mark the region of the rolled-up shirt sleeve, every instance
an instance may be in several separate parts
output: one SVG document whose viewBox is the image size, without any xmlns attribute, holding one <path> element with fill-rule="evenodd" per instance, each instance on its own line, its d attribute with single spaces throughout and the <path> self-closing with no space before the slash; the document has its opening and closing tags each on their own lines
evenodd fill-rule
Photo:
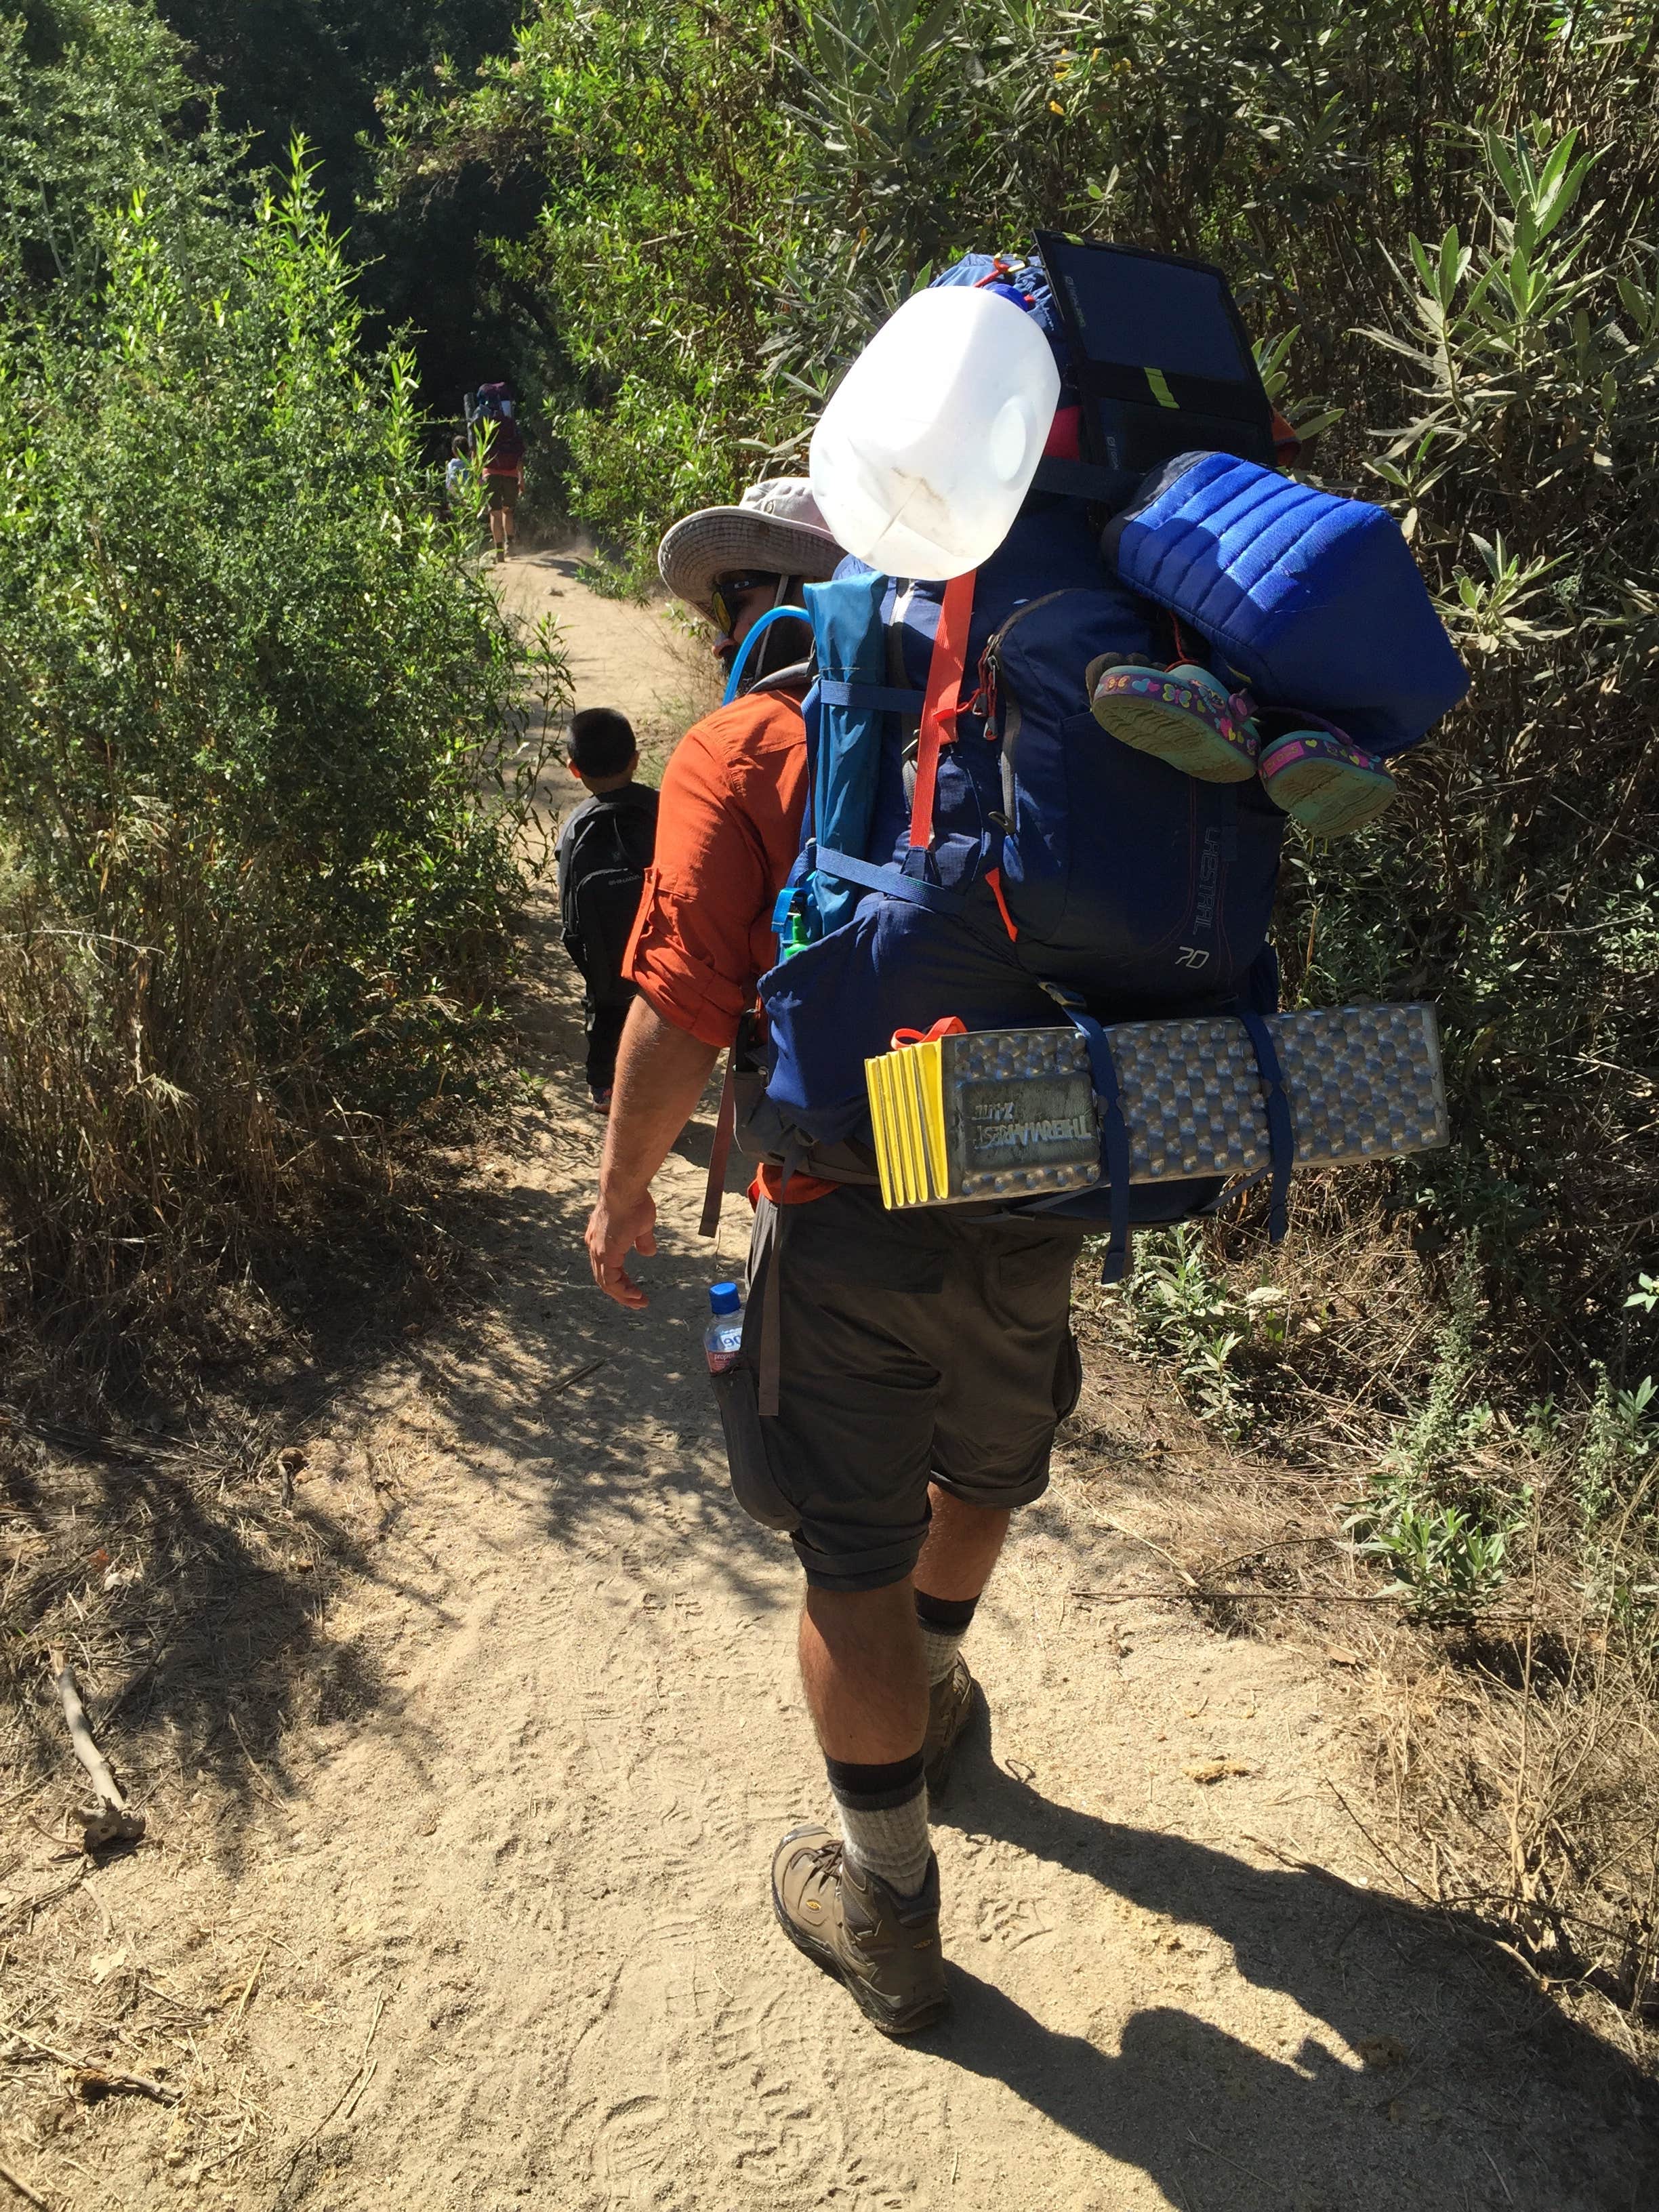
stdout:
<svg viewBox="0 0 1659 2212">
<path fill-rule="evenodd" d="M 771 963 L 770 908 L 793 857 L 804 795 L 805 752 L 798 705 L 791 699 L 744 702 L 693 726 L 672 756 L 662 779 L 655 849 L 623 967 L 662 1019 L 718 1049 L 732 1042 L 741 1016 L 753 1002 L 758 975 Z"/>
</svg>

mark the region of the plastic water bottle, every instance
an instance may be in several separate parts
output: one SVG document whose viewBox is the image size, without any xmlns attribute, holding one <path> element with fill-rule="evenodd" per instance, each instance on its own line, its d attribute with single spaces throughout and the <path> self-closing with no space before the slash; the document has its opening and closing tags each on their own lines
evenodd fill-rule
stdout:
<svg viewBox="0 0 1659 2212">
<path fill-rule="evenodd" d="M 948 287 L 924 290 L 904 302 L 853 364 L 819 419 L 811 446 L 811 485 L 826 523 L 845 549 L 883 574 L 938 581 L 964 573 L 987 560 L 1006 538 L 1036 473 L 1059 398 L 1060 377 L 1048 340 L 1034 320 L 1014 303 L 988 289 Z"/>
<path fill-rule="evenodd" d="M 710 1373 L 725 1373 L 737 1365 L 741 1352 L 744 1317 L 742 1292 L 736 1283 L 726 1281 L 711 1285 L 708 1295 L 712 1317 L 704 1334 L 705 1354 Z"/>
</svg>

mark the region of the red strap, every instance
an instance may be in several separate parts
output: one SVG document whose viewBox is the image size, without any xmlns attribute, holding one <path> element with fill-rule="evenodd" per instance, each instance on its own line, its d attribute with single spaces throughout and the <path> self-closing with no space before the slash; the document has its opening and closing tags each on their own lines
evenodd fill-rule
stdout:
<svg viewBox="0 0 1659 2212">
<path fill-rule="evenodd" d="M 927 1031 L 907 1028 L 897 1029 L 892 1034 L 890 1041 L 891 1048 L 896 1051 L 908 1044 L 935 1041 L 947 1036 L 966 1034 L 966 1025 L 959 1017 L 939 1017 Z"/>
<path fill-rule="evenodd" d="M 988 871 L 986 879 L 992 891 L 1003 922 L 1011 941 L 1017 941 L 1018 932 L 1010 913 L 1003 891 L 1000 869 L 994 868 Z"/>
<path fill-rule="evenodd" d="M 931 846 L 938 761 L 941 745 L 955 741 L 954 720 L 962 709 L 961 692 L 965 665 L 976 572 L 971 570 L 946 582 L 930 659 L 920 728 L 915 791 L 912 801 L 908 842 L 911 850 L 925 850 Z"/>
</svg>

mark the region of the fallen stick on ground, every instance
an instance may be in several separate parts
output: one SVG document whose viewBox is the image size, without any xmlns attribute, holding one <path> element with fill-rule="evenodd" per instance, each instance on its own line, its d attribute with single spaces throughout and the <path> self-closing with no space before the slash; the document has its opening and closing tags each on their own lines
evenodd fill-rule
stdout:
<svg viewBox="0 0 1659 2212">
<path fill-rule="evenodd" d="M 77 2092 L 94 2097 L 113 2094 L 137 2094 L 167 2105 L 180 2101 L 182 2091 L 148 2077 L 104 2066 L 94 2060 L 79 2058 L 10 2024 L 3 2024 L 0 2031 L 12 2039 L 14 2045 L 20 2045 L 69 2069 L 75 2076 Z M 3 2054 L 10 2057 L 18 2055 L 15 2048 Z"/>
<path fill-rule="evenodd" d="M 40 2209 L 40 2212 L 50 2212 L 47 2202 L 7 2167 L 0 2164 L 0 2180 L 3 2182 L 18 2195 L 31 2204 Z"/>
<path fill-rule="evenodd" d="M 240 2021 L 245 2012 L 259 1981 L 270 1948 L 268 1943 L 262 1952 L 231 2014 L 232 2022 Z"/>
<path fill-rule="evenodd" d="M 606 1364 L 605 1358 L 598 1358 L 569 1371 L 548 1388 L 543 1394 L 544 1401 L 560 1395 Z"/>
<path fill-rule="evenodd" d="M 92 1735 L 72 1669 L 62 1648 L 52 1648 L 49 1662 L 76 1755 L 91 1778 L 100 1802 L 95 1808 L 75 1812 L 83 1831 L 82 1846 L 89 1851 L 115 1841 L 136 1841 L 146 1832 L 143 1816 L 131 1811 L 105 1757 Z"/>
</svg>

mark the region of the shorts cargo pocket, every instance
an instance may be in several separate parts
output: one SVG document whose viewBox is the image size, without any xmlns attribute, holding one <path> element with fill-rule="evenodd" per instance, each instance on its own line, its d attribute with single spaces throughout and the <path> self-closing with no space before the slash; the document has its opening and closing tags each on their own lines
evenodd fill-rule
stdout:
<svg viewBox="0 0 1659 2212">
<path fill-rule="evenodd" d="M 750 1517 L 764 1527 L 791 1534 L 801 1526 L 801 1514 L 788 1503 L 772 1475 L 758 1405 L 757 1371 L 744 1360 L 726 1370 L 711 1375 L 726 1448 L 732 1489 L 736 1499 Z"/>
<path fill-rule="evenodd" d="M 1056 1421 L 1064 1421 L 1075 1409 L 1081 1395 L 1082 1372 L 1079 1346 L 1069 1323 L 1064 1330 L 1057 1352 L 1053 1389 Z"/>
</svg>

